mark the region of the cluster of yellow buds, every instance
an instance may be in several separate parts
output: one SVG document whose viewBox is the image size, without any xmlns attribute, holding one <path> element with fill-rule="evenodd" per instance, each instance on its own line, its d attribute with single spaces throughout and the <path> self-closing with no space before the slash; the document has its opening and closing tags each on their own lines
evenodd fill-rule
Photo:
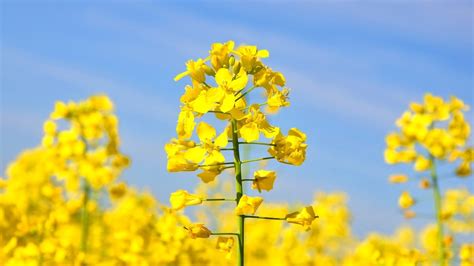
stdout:
<svg viewBox="0 0 474 266">
<path fill-rule="evenodd" d="M 466 147 L 470 134 L 470 126 L 464 117 L 464 112 L 470 108 L 461 101 L 461 100 L 453 96 L 449 101 L 445 101 L 440 97 L 434 96 L 430 94 L 425 94 L 424 103 L 412 103 L 409 110 L 404 113 L 398 120 L 396 124 L 400 128 L 400 132 L 395 132 L 388 135 L 386 139 L 387 147 L 385 151 L 385 159 L 388 164 L 403 163 L 414 163 L 414 167 L 415 171 L 422 172 L 430 169 L 431 165 L 431 161 L 430 156 L 438 160 L 447 160 L 451 162 L 459 159 L 461 162 L 456 171 L 458 176 L 469 176 L 471 173 L 471 164 L 474 159 L 472 147 Z"/>
<path fill-rule="evenodd" d="M 57 175 L 59 179 L 65 179 L 67 186 L 70 190 L 78 190 L 81 176 L 93 189 L 99 189 L 111 183 L 129 163 L 129 159 L 119 151 L 118 119 L 113 113 L 113 104 L 106 95 L 97 95 L 79 103 L 71 102 L 67 103 L 57 102 L 49 120 L 44 123 L 44 129 L 43 146 L 49 150 L 58 170 Z M 61 130 L 60 125 L 67 125 Z"/>
<path fill-rule="evenodd" d="M 205 183 L 211 182 L 226 169 L 235 169 L 237 195 L 235 199 L 209 199 L 180 190 L 172 194 L 170 199 L 173 209 L 181 209 L 185 206 L 200 204 L 205 201 L 223 200 L 236 202 L 235 213 L 238 217 L 239 233 L 231 233 L 239 236 L 239 244 L 240 264 L 243 265 L 243 227 L 245 218 L 256 218 L 282 220 L 303 225 L 307 229 L 316 217 L 312 207 L 306 207 L 300 212 L 293 213 L 284 218 L 264 217 L 254 216 L 258 208 L 263 203 L 263 198 L 243 195 L 243 182 L 252 181 L 252 189 L 270 191 L 277 177 L 276 172 L 262 169 L 255 172 L 253 178 L 242 178 L 241 164 L 264 160 L 275 159 L 280 162 L 293 165 L 300 165 L 304 162 L 306 154 L 306 134 L 295 128 L 290 129 L 286 137 L 279 128 L 270 124 L 266 115 L 278 112 L 280 108 L 289 106 L 288 98 L 290 90 L 285 87 L 286 81 L 282 73 L 273 70 L 261 61 L 270 55 L 267 50 L 260 50 L 255 46 L 245 45 L 235 48 L 233 40 L 225 43 L 216 43 L 212 45 L 209 56 L 203 59 L 189 60 L 186 64 L 186 71 L 176 76 L 175 82 L 189 75 L 192 85 L 187 85 L 180 99 L 181 107 L 176 128 L 177 138 L 170 141 L 165 147 L 168 159 L 167 168 L 170 172 L 202 170 L 197 176 Z M 248 144 L 268 146 L 268 152 L 270 156 L 251 160 L 241 160 L 239 146 Z M 209 113 L 213 114 L 215 120 L 224 122 L 223 130 L 219 132 L 207 122 L 199 120 Z M 263 102 L 250 104 L 247 101 L 249 93 L 260 88 L 263 93 Z M 197 227 L 199 232 L 208 232 L 199 224 L 188 226 L 192 237 L 208 237 L 214 233 L 192 233 Z M 233 241 L 220 237 L 217 247 L 230 251 Z M 233 152 L 233 161 L 226 161 L 225 151 Z M 258 142 L 262 137 L 272 140 L 268 142 Z M 192 139 L 195 130 L 198 140 Z"/>
<path fill-rule="evenodd" d="M 437 163 L 442 161 L 451 162 L 460 161 L 453 174 L 459 177 L 466 177 L 472 174 L 472 163 L 474 159 L 474 148 L 467 145 L 470 137 L 470 125 L 464 117 L 466 112 L 469 108 L 463 101 L 453 96 L 447 101 L 440 97 L 426 94 L 423 103 L 410 103 L 410 110 L 403 113 L 396 123 L 400 130 L 389 134 L 386 139 L 385 161 L 389 164 L 407 163 L 412 164 L 415 171 L 430 175 L 430 179 L 422 177 L 419 182 L 419 189 L 432 189 L 435 208 L 437 225 L 436 232 L 437 251 L 440 265 L 446 265 L 449 255 L 445 232 L 444 223 L 448 222 L 455 223 L 459 221 L 451 219 L 452 215 L 449 211 L 454 206 L 453 201 L 445 201 L 444 204 L 439 182 L 441 178 L 438 173 Z M 407 219 L 416 217 L 416 212 L 410 209 L 417 201 L 407 191 L 403 191 L 399 198 L 399 205 Z M 409 182 L 408 176 L 403 174 L 389 176 L 389 182 L 395 184 Z M 447 191 L 446 197 L 450 196 Z M 463 227 L 458 224 L 457 228 Z"/>
</svg>

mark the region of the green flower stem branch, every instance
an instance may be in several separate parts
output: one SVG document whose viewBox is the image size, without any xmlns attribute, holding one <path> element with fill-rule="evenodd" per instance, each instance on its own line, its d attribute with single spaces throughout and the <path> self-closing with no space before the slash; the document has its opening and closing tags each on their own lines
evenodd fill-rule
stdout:
<svg viewBox="0 0 474 266">
<path fill-rule="evenodd" d="M 286 218 L 273 217 L 257 216 L 249 215 L 245 215 L 245 218 L 258 219 L 273 220 L 286 220 Z"/>
<path fill-rule="evenodd" d="M 216 166 L 227 165 L 234 164 L 234 162 L 222 162 L 224 163 L 219 163 L 208 165 L 200 165 L 197 167 L 209 167 Z"/>
<path fill-rule="evenodd" d="M 254 179 L 242 179 L 242 181 L 251 181 L 252 182 L 256 180 Z"/>
<path fill-rule="evenodd" d="M 241 161 L 241 164 L 243 164 L 247 163 L 260 161 L 273 159 L 276 157 L 264 157 L 256 159 L 248 160 Z"/>
<path fill-rule="evenodd" d="M 256 88 L 258 87 L 255 86 L 253 86 L 249 88 L 246 92 L 241 95 L 236 99 L 235 100 L 236 102 L 240 99 L 244 97 L 249 93 L 255 89 Z"/>
<path fill-rule="evenodd" d="M 232 235 L 239 236 L 239 235 L 238 233 L 234 233 L 220 232 L 212 232 L 211 235 L 218 235 L 216 236 L 223 235 Z"/>
<path fill-rule="evenodd" d="M 239 142 L 239 144 L 246 144 L 261 145 L 274 146 L 276 145 L 271 143 L 257 142 Z"/>
<path fill-rule="evenodd" d="M 234 201 L 235 203 L 236 199 L 232 199 L 220 198 L 210 198 L 208 199 L 204 199 L 204 201 Z"/>
<path fill-rule="evenodd" d="M 430 155 L 430 161 L 431 165 L 430 169 L 431 173 L 431 179 L 433 191 L 434 201 L 435 212 L 437 224 L 438 236 L 439 262 L 441 266 L 445 266 L 446 264 L 445 252 L 444 241 L 444 231 L 441 213 L 441 195 L 439 186 L 438 182 L 438 178 L 436 166 L 436 162 L 434 156 Z"/>
<path fill-rule="evenodd" d="M 81 251 L 85 253 L 87 250 L 87 246 L 89 231 L 89 214 L 87 206 L 89 201 L 91 192 L 91 188 L 87 180 L 84 179 L 83 192 L 84 193 L 83 204 L 81 212 Z"/>
<path fill-rule="evenodd" d="M 238 131 L 237 122 L 234 118 L 231 122 L 232 124 L 232 141 L 234 152 L 234 164 L 235 168 L 236 188 L 236 204 L 238 205 L 239 201 L 243 194 L 242 177 L 242 170 L 240 156 L 238 136 Z M 244 215 L 240 215 L 237 217 L 238 233 L 238 248 L 239 252 L 237 258 L 238 256 L 238 266 L 244 266 L 244 248 L 245 226 L 245 219 Z"/>
</svg>

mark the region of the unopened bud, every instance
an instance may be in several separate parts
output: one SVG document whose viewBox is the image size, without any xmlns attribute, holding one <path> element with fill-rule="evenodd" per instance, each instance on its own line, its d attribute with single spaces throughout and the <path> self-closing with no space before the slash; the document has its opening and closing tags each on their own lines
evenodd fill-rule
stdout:
<svg viewBox="0 0 474 266">
<path fill-rule="evenodd" d="M 210 67 L 208 65 L 204 65 L 203 68 L 205 72 L 208 76 L 215 76 L 215 71 Z"/>
<path fill-rule="evenodd" d="M 235 57 L 232 55 L 229 59 L 229 65 L 232 66 L 235 64 Z"/>
<path fill-rule="evenodd" d="M 241 68 L 241 64 L 240 62 L 236 62 L 238 63 L 234 64 L 233 68 L 233 72 L 235 73 L 239 73 Z"/>
</svg>

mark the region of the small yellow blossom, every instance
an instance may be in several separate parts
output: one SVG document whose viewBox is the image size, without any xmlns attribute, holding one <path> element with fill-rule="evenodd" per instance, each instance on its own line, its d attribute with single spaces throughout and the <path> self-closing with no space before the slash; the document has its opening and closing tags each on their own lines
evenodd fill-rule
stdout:
<svg viewBox="0 0 474 266">
<path fill-rule="evenodd" d="M 287 222 L 301 225 L 306 229 L 304 230 L 309 230 L 311 227 L 312 222 L 317 218 L 318 218 L 315 214 L 312 206 L 306 206 L 308 207 L 304 207 L 301 211 L 288 214 L 285 218 L 286 218 Z"/>
<path fill-rule="evenodd" d="M 406 175 L 401 174 L 397 174 L 395 175 L 391 175 L 389 178 L 389 182 L 392 183 L 397 184 L 402 183 L 406 183 L 408 180 L 408 176 Z"/>
<path fill-rule="evenodd" d="M 262 190 L 270 191 L 273 187 L 274 182 L 277 176 L 275 171 L 261 170 L 259 170 L 254 172 L 254 180 L 252 185 L 252 189 L 258 189 L 259 193 Z"/>
<path fill-rule="evenodd" d="M 415 201 L 407 191 L 403 191 L 399 198 L 399 204 L 400 208 L 404 209 L 408 209 L 409 208 L 415 204 Z"/>
<path fill-rule="evenodd" d="M 291 128 L 286 137 L 281 134 L 277 135 L 272 142 L 272 146 L 267 151 L 279 161 L 295 165 L 300 165 L 304 162 L 306 155 L 306 150 L 307 146 L 306 141 L 306 134 L 295 128 Z"/>
<path fill-rule="evenodd" d="M 229 258 L 230 258 L 232 251 L 233 246 L 235 241 L 233 237 L 225 237 L 219 236 L 217 240 L 216 246 L 217 250 L 228 253 L 227 254 L 226 257 Z"/>
<path fill-rule="evenodd" d="M 192 239 L 199 238 L 209 238 L 212 232 L 207 228 L 203 225 L 205 224 L 195 223 L 197 224 L 191 224 L 184 228 L 188 230 L 188 234 Z"/>
<path fill-rule="evenodd" d="M 255 214 L 256 211 L 263 201 L 263 198 L 259 197 L 250 197 L 246 195 L 243 195 L 240 199 L 238 204 L 236 208 L 235 209 L 235 214 L 238 215 L 251 215 Z"/>
<path fill-rule="evenodd" d="M 197 195 L 191 194 L 188 191 L 184 190 L 179 190 L 177 191 L 172 193 L 170 197 L 170 201 L 171 205 L 174 210 L 178 210 L 182 209 L 186 206 L 197 205 L 201 204 L 203 200 L 203 198 Z"/>
</svg>

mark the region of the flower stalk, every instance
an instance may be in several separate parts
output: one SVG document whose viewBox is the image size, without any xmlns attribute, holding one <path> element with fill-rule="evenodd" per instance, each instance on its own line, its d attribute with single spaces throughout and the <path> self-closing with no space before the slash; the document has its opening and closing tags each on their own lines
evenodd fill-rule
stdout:
<svg viewBox="0 0 474 266">
<path fill-rule="evenodd" d="M 236 200 L 237 206 L 239 201 L 243 194 L 242 177 L 242 172 L 239 147 L 237 121 L 233 118 L 231 122 L 232 124 L 232 143 L 234 151 L 235 178 L 236 180 Z M 244 248 L 245 226 L 245 217 L 246 216 L 242 215 L 237 216 L 238 234 L 238 261 L 237 266 L 244 266 Z"/>
<path fill-rule="evenodd" d="M 82 208 L 81 213 L 81 251 L 85 253 L 87 250 L 87 246 L 89 231 L 89 218 L 88 205 L 90 197 L 91 189 L 91 188 L 88 182 L 84 179 L 83 193 L 84 195 Z"/>
<path fill-rule="evenodd" d="M 441 195 L 439 186 L 438 182 L 438 178 L 435 159 L 434 156 L 430 155 L 430 159 L 431 165 L 430 169 L 433 192 L 435 212 L 436 218 L 438 235 L 437 240 L 438 240 L 439 258 L 440 265 L 442 266 L 446 265 L 445 251 L 444 242 L 444 231 L 442 218 L 441 201 Z"/>
</svg>

